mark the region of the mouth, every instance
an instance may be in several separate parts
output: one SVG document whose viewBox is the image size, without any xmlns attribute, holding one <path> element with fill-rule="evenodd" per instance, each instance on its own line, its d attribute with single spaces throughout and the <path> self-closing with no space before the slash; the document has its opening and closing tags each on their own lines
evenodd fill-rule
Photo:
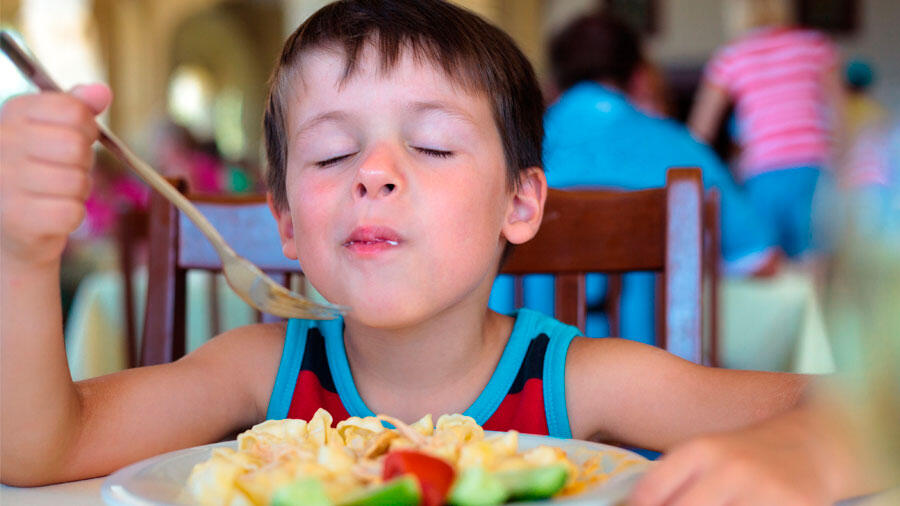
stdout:
<svg viewBox="0 0 900 506">
<path fill-rule="evenodd" d="M 379 227 L 366 226 L 362 227 L 357 227 L 344 241 L 342 245 L 354 252 L 362 254 L 373 254 L 391 249 L 398 246 L 403 243 L 402 237 L 395 231 L 387 227 Z"/>
</svg>

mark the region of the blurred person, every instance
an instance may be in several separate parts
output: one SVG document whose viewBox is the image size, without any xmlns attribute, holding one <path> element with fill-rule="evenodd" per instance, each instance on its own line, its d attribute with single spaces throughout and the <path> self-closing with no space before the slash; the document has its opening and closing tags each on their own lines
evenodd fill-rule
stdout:
<svg viewBox="0 0 900 506">
<path fill-rule="evenodd" d="M 886 121 L 867 128 L 857 135 L 846 156 L 842 188 L 845 194 L 844 218 L 846 218 L 845 225 L 852 227 L 855 233 L 861 236 L 876 237 L 883 241 L 893 241 L 896 248 L 900 251 L 900 120 L 894 120 L 892 124 Z"/>
<path fill-rule="evenodd" d="M 597 12 L 578 18 L 553 39 L 550 49 L 550 60 L 556 85 L 563 93 L 545 114 L 545 139 L 543 155 L 549 186 L 559 188 L 590 186 L 633 190 L 665 186 L 667 168 L 678 166 L 701 167 L 705 188 L 717 188 L 721 195 L 721 230 L 724 271 L 727 275 L 769 275 L 777 271 L 778 255 L 773 233 L 748 203 L 724 166 L 709 147 L 695 140 L 684 126 L 646 110 L 647 97 L 648 65 L 642 54 L 640 38 L 628 25 L 606 12 Z M 654 303 L 655 277 L 653 273 L 634 273 L 625 275 L 622 293 L 622 336 L 652 344 L 656 332 Z M 530 276 L 525 279 L 525 305 L 536 309 L 553 312 L 553 279 L 548 276 Z M 602 299 L 604 276 L 590 275 L 587 282 L 589 305 L 596 305 Z M 592 312 L 588 318 L 588 335 L 606 335 L 602 316 Z M 493 301 L 499 307 L 512 304 L 500 293 L 502 281 Z"/>
<path fill-rule="evenodd" d="M 789 257 L 796 259 L 811 258 L 826 248 L 827 241 L 813 225 L 814 194 L 817 186 L 827 188 L 829 182 L 826 173 L 833 161 L 832 140 L 836 133 L 842 98 L 836 47 L 820 32 L 793 27 L 790 3 L 786 0 L 730 0 L 726 5 L 729 27 L 738 35 L 733 41 L 717 51 L 709 62 L 688 123 L 691 130 L 702 140 L 710 142 L 729 103 L 734 101 L 737 121 L 737 134 L 741 150 L 736 171 L 752 204 L 775 228 L 779 245 Z"/>
<path fill-rule="evenodd" d="M 154 148 L 154 155 L 160 171 L 166 176 L 186 179 L 190 192 L 205 193 L 221 193 L 227 191 L 229 174 L 214 142 L 200 140 L 185 126 L 166 120 L 159 129 Z"/>
<path fill-rule="evenodd" d="M 875 71 L 869 63 L 860 59 L 855 59 L 848 62 L 844 68 L 844 84 L 845 88 L 844 115 L 845 122 L 843 128 L 846 138 L 852 142 L 862 132 L 867 129 L 884 125 L 888 120 L 888 113 L 884 106 L 871 95 L 870 91 L 877 78 Z"/>
<path fill-rule="evenodd" d="M 671 105 L 670 92 L 663 72 L 658 65 L 647 59 L 643 59 L 637 72 L 633 74 L 629 84 L 628 95 L 631 102 L 640 110 L 650 116 L 663 117 L 673 117 L 673 109 Z"/>
</svg>

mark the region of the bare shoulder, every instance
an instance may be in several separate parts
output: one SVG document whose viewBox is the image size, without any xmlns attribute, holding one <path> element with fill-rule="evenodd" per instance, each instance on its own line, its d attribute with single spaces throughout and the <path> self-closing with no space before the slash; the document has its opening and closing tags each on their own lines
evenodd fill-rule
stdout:
<svg viewBox="0 0 900 506">
<path fill-rule="evenodd" d="M 215 337 L 190 354 L 177 361 L 188 367 L 203 369 L 224 378 L 230 378 L 237 383 L 233 388 L 245 391 L 253 397 L 258 412 L 264 416 L 280 362 L 285 337 L 286 323 L 269 323 L 248 325 L 229 330 Z"/>
<path fill-rule="evenodd" d="M 705 367 L 677 357 L 660 348 L 622 339 L 608 338 L 579 338 L 574 340 L 567 355 L 566 376 L 566 398 L 573 436 L 582 438 L 596 435 L 601 438 L 660 449 L 700 433 L 737 428 L 758 421 L 795 405 L 809 378 L 791 374 L 733 370 Z"/>
</svg>

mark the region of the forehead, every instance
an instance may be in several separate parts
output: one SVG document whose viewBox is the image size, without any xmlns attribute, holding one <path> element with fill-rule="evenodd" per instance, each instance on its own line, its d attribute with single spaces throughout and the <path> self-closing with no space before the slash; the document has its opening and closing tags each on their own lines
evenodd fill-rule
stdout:
<svg viewBox="0 0 900 506">
<path fill-rule="evenodd" d="M 285 87 L 289 115 L 293 121 L 318 114 L 327 109 L 340 109 L 346 106 L 358 107 L 366 103 L 390 101 L 400 104 L 439 104 L 477 121 L 494 121 L 488 94 L 466 83 L 462 77 L 449 75 L 443 66 L 422 54 L 409 49 L 401 49 L 396 62 L 387 63 L 373 43 L 365 43 L 361 49 L 353 67 L 348 72 L 347 57 L 342 47 L 334 45 L 305 50 L 292 70 L 287 75 L 289 81 Z"/>
</svg>

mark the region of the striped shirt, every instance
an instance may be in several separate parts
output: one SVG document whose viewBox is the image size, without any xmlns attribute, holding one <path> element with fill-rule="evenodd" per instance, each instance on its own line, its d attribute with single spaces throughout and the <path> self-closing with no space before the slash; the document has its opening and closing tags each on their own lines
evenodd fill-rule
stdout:
<svg viewBox="0 0 900 506">
<path fill-rule="evenodd" d="M 499 431 L 516 430 L 520 432 L 566 438 L 571 437 L 565 398 L 565 364 L 567 351 L 572 339 L 581 333 L 577 329 L 534 311 L 522 309 L 517 312 L 515 325 L 495 370 L 484 390 L 464 414 L 470 416 L 485 429 Z M 332 414 L 334 424 L 351 416 L 362 417 L 374 415 L 361 398 L 353 380 L 344 346 L 342 320 L 327 321 L 290 320 L 287 327 L 284 350 L 267 412 L 267 419 L 295 418 L 309 420 L 318 408 L 324 408 Z"/>
<path fill-rule="evenodd" d="M 742 148 L 737 174 L 743 179 L 774 170 L 802 166 L 825 166 L 830 159 L 831 141 L 830 113 L 824 86 L 825 75 L 838 63 L 836 49 L 824 35 L 811 30 L 771 28 L 759 30 L 724 47 L 716 53 L 706 67 L 705 78 L 708 82 L 727 91 L 734 99 L 739 129 L 739 142 Z"/>
</svg>

